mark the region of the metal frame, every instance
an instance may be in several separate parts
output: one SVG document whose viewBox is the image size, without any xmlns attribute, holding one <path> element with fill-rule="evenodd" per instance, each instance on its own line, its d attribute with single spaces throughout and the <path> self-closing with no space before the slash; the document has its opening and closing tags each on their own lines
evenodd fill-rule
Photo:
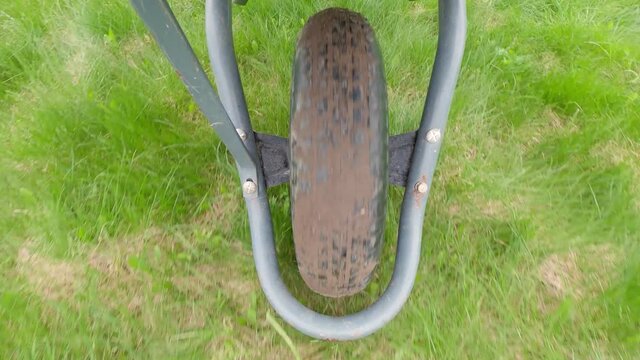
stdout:
<svg viewBox="0 0 640 360">
<path fill-rule="evenodd" d="M 288 323 L 303 333 L 319 339 L 336 340 L 353 340 L 369 335 L 382 327 L 397 315 L 408 298 L 413 286 L 419 263 L 423 219 L 433 176 L 463 55 L 466 35 L 466 0 L 439 0 L 439 35 L 438 46 L 421 123 L 416 135 L 401 213 L 396 257 L 393 276 L 383 295 L 367 309 L 343 317 L 334 317 L 318 313 L 306 307 L 293 297 L 283 281 L 279 270 L 264 175 L 242 88 L 233 46 L 231 19 L 231 0 L 206 0 L 206 34 L 210 58 L 220 96 L 217 96 L 173 14 L 166 0 L 131 0 L 134 7 L 154 36 L 200 107 L 236 160 L 248 212 L 256 270 L 265 295 L 278 314 Z"/>
</svg>

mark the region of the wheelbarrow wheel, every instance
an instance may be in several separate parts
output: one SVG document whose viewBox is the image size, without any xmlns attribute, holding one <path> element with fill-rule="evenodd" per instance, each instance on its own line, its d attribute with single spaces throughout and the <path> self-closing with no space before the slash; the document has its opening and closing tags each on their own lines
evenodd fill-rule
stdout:
<svg viewBox="0 0 640 360">
<path fill-rule="evenodd" d="M 317 293 L 331 297 L 349 296 L 361 291 L 368 283 L 379 260 L 383 238 L 388 177 L 387 154 L 388 131 L 387 100 L 382 58 L 372 29 L 361 15 L 342 9 L 329 9 L 312 16 L 303 29 L 297 44 L 293 75 L 290 134 L 292 223 L 296 256 L 301 276 L 309 287 Z"/>
</svg>

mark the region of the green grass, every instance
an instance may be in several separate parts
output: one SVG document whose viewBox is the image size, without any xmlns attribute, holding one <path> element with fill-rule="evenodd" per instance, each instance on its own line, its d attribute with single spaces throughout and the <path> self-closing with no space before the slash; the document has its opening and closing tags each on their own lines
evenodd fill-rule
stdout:
<svg viewBox="0 0 640 360">
<path fill-rule="evenodd" d="M 296 332 L 275 315 L 260 290 L 253 265 L 245 210 L 232 160 L 126 1 L 8 0 L 0 8 L 0 358 L 293 358 L 296 353 L 303 358 L 529 359 L 542 358 L 608 359 L 640 357 L 640 10 L 637 0 L 470 0 L 468 43 L 442 154 L 426 216 L 421 266 L 413 293 L 400 315 L 382 330 L 366 339 L 347 343 L 317 342 Z M 234 7 L 235 42 L 255 130 L 286 136 L 288 129 L 290 71 L 297 32 L 311 14 L 330 6 L 345 6 L 364 13 L 376 30 L 385 60 L 393 135 L 417 127 L 436 45 L 437 14 L 436 1 L 251 1 L 244 7 Z M 297 274 L 290 226 L 287 187 L 269 190 L 280 260 L 289 287 L 304 303 L 326 313 L 342 314 L 365 307 L 383 291 L 391 272 L 402 190 L 391 190 L 384 255 L 376 277 L 364 293 L 348 300 L 332 301 L 310 293 Z M 202 1 L 171 1 L 199 57 L 206 64 Z"/>
</svg>

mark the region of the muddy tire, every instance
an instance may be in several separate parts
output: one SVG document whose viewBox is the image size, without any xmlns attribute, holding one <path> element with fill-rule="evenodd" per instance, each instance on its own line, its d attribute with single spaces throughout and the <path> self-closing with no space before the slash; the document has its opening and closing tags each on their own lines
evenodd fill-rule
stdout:
<svg viewBox="0 0 640 360">
<path fill-rule="evenodd" d="M 372 29 L 361 15 L 342 9 L 327 9 L 310 18 L 302 31 L 297 46 L 294 66 L 291 105 L 290 141 L 291 161 L 291 198 L 292 224 L 297 262 L 302 277 L 308 286 L 317 293 L 331 297 L 349 296 L 364 289 L 378 264 L 383 237 L 388 171 L 387 159 L 388 123 L 386 88 L 382 59 Z"/>
</svg>

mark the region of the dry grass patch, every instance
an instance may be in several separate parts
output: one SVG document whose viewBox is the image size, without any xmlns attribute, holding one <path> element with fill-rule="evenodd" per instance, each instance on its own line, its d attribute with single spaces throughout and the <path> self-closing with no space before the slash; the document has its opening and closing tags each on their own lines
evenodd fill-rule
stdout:
<svg viewBox="0 0 640 360">
<path fill-rule="evenodd" d="M 616 274 L 616 265 L 620 262 L 621 252 L 609 244 L 601 244 L 588 246 L 580 250 L 550 255 L 538 266 L 538 276 L 541 286 L 539 293 L 539 308 L 542 313 L 547 314 L 553 312 L 563 300 L 570 298 L 578 301 L 598 296 L 607 288 Z"/>
<path fill-rule="evenodd" d="M 134 314 L 140 312 L 146 301 L 147 295 L 151 290 L 152 281 L 149 274 L 132 268 L 128 263 L 128 259 L 143 252 L 146 242 L 155 241 L 160 241 L 165 235 L 161 230 L 152 228 L 139 235 L 130 236 L 119 239 L 106 240 L 90 252 L 87 261 L 89 267 L 97 271 L 100 275 L 98 281 L 98 291 L 103 295 L 101 299 L 107 307 L 114 309 L 121 307 L 125 307 Z M 153 302 L 158 302 L 162 299 L 157 299 Z"/>
<path fill-rule="evenodd" d="M 250 306 L 251 294 L 260 291 L 260 287 L 257 279 L 244 276 L 238 266 L 230 263 L 220 263 L 216 264 L 208 264 L 197 266 L 193 271 L 191 275 L 178 275 L 171 278 L 173 285 L 181 292 L 185 294 L 191 299 L 200 299 L 215 295 L 217 292 L 221 292 L 237 306 L 239 311 L 245 312 Z"/>
<path fill-rule="evenodd" d="M 554 254 L 545 259 L 539 267 L 539 277 L 547 297 L 555 299 L 561 299 L 567 296 L 582 297 L 582 292 L 579 285 L 583 277 L 582 271 L 578 268 L 577 261 L 577 256 L 575 252 L 569 252 L 565 254 Z"/>
<path fill-rule="evenodd" d="M 77 28 L 77 24 L 69 23 L 59 31 L 53 33 L 54 39 L 50 41 L 53 43 L 59 43 L 65 46 L 55 49 L 61 51 L 64 59 L 64 70 L 68 75 L 72 85 L 79 85 L 91 72 L 95 55 L 94 56 L 97 45 L 85 32 Z"/>
<path fill-rule="evenodd" d="M 532 121 L 530 125 L 523 127 L 521 131 L 527 136 L 520 136 L 527 140 L 522 143 L 524 147 L 523 152 L 530 150 L 550 137 L 555 137 L 559 135 L 567 135 L 577 133 L 580 129 L 578 125 L 570 119 L 559 114 L 550 107 L 546 107 L 540 115 L 540 120 L 536 121 Z"/>
<path fill-rule="evenodd" d="M 66 261 L 52 259 L 34 252 L 29 246 L 23 246 L 18 252 L 16 260 L 16 269 L 19 275 L 25 278 L 31 289 L 33 291 L 45 300 L 71 300 L 82 286 L 84 282 L 84 269 L 78 264 Z"/>
<path fill-rule="evenodd" d="M 634 180 L 630 189 L 634 198 L 635 207 L 637 211 L 640 211 L 640 143 L 627 138 L 622 141 L 611 140 L 601 146 L 594 147 L 590 154 L 600 160 L 613 165 L 627 165 L 630 170 L 632 171 Z"/>
<path fill-rule="evenodd" d="M 559 59 L 557 55 L 553 52 L 549 51 L 545 51 L 540 54 L 537 63 L 542 72 L 542 73 L 546 75 L 559 68 L 561 64 Z"/>
</svg>

